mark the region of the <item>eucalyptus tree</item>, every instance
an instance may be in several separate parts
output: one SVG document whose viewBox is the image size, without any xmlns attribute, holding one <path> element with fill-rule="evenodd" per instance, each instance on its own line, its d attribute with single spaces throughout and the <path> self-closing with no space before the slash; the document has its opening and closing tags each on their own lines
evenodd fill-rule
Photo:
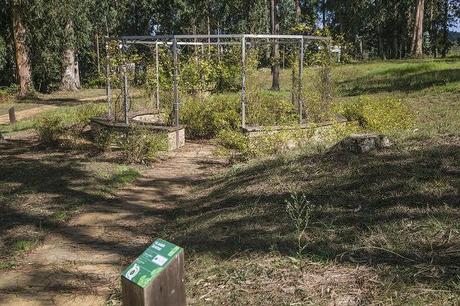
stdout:
<svg viewBox="0 0 460 306">
<path fill-rule="evenodd" d="M 17 71 L 16 71 L 19 84 L 19 97 L 25 97 L 29 95 L 33 92 L 33 86 L 30 51 L 28 43 L 29 30 L 26 24 L 26 17 L 24 12 L 27 5 L 24 1 L 14 0 L 6 2 L 6 5 L 11 17 L 12 29 L 12 37 L 14 42 L 15 60 Z"/>
</svg>

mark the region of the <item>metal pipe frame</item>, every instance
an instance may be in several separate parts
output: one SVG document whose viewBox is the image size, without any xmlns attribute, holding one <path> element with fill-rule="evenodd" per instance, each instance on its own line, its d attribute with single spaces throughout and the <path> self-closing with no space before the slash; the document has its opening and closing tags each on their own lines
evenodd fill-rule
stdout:
<svg viewBox="0 0 460 306">
<path fill-rule="evenodd" d="M 299 83 L 297 87 L 298 93 L 299 123 L 303 124 L 303 106 L 302 87 L 305 41 L 325 41 L 330 48 L 332 38 L 328 37 L 297 35 L 244 34 L 215 34 L 213 35 L 166 35 L 144 36 L 133 36 L 105 37 L 107 53 L 107 61 L 110 59 L 108 52 L 107 42 L 112 41 L 118 41 L 124 45 L 137 44 L 148 45 L 155 44 L 156 80 L 156 104 L 158 111 L 160 102 L 159 93 L 159 60 L 158 49 L 159 45 L 171 46 L 173 55 L 174 67 L 173 85 L 174 97 L 174 102 L 175 124 L 178 132 L 180 124 L 180 107 L 178 83 L 179 71 L 178 46 L 195 46 L 216 45 L 219 47 L 223 45 L 241 45 L 242 82 L 241 97 L 241 120 L 242 128 L 246 128 L 246 108 L 247 104 L 246 89 L 246 47 L 252 45 L 249 39 L 266 39 L 268 44 L 270 39 L 283 40 L 281 44 L 295 43 L 300 41 L 299 68 Z M 125 123 L 129 125 L 128 112 L 128 89 L 126 67 L 126 63 L 124 63 L 123 74 L 124 87 L 123 98 L 125 109 Z M 107 99 L 109 106 L 109 117 L 112 110 L 111 87 L 109 76 L 110 67 L 108 63 L 107 66 Z M 203 42 L 197 42 L 197 40 L 206 40 Z M 176 137 L 177 141 L 180 138 Z M 214 39 L 218 41 L 211 41 Z"/>
</svg>

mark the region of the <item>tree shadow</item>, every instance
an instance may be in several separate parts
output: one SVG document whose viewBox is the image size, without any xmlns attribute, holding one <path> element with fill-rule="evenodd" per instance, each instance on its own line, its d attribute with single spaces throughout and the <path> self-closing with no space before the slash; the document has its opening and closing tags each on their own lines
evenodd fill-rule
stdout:
<svg viewBox="0 0 460 306">
<path fill-rule="evenodd" d="M 386 92 L 392 92 L 399 91 L 407 93 L 421 90 L 435 86 L 441 86 L 446 84 L 460 81 L 460 69 L 429 70 L 429 66 L 425 67 L 423 65 L 411 67 L 387 69 L 376 74 L 368 75 L 355 79 L 343 82 L 340 84 L 346 96 L 357 96 L 365 94 L 374 94 Z"/>
<path fill-rule="evenodd" d="M 413 149 L 395 149 L 364 155 L 336 154 L 330 153 L 299 157 L 293 160 L 275 159 L 247 167 L 231 175 L 213 179 L 205 183 L 202 190 L 182 204 L 182 208 L 171 212 L 168 223 L 173 224 L 168 231 L 169 238 L 193 253 L 211 253 L 224 259 L 242 251 L 257 253 L 265 253 L 275 250 L 286 256 L 294 256 L 296 252 L 294 231 L 291 220 L 287 216 L 284 202 L 290 198 L 290 188 L 303 192 L 315 208 L 305 236 L 307 246 L 305 250 L 306 256 L 322 261 L 338 260 L 375 266 L 385 265 L 397 269 L 411 268 L 416 271 L 421 265 L 433 267 L 441 271 L 439 278 L 444 281 L 456 279 L 460 271 L 456 264 L 460 259 L 460 238 L 458 234 L 448 234 L 458 230 L 460 199 L 458 193 L 460 182 L 460 144 L 454 136 L 443 143 L 430 146 L 419 144 Z M 411 282 L 437 280 L 421 273 L 409 278 Z"/>
</svg>

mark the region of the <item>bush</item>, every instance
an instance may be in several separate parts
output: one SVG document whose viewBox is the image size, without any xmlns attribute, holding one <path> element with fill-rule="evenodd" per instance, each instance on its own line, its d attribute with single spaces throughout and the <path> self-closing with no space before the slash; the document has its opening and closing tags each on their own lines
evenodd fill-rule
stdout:
<svg viewBox="0 0 460 306">
<path fill-rule="evenodd" d="M 120 141 L 120 145 L 125 157 L 125 160 L 129 163 L 144 163 L 152 161 L 158 156 L 161 151 L 165 151 L 168 149 L 168 145 L 166 135 L 152 132 L 146 129 L 139 127 L 133 127 Z"/>
<path fill-rule="evenodd" d="M 11 85 L 13 86 L 2 88 L 0 90 L 0 103 L 7 103 L 5 104 L 13 103 L 15 99 L 18 89 L 17 85 Z"/>
<path fill-rule="evenodd" d="M 108 129 L 101 129 L 95 137 L 95 143 L 98 149 L 104 152 L 110 151 L 112 145 L 117 138 L 117 136 L 115 133 Z"/>
<path fill-rule="evenodd" d="M 34 128 L 36 131 L 41 142 L 42 143 L 49 146 L 53 146 L 59 143 L 59 139 L 61 138 L 65 131 L 64 124 L 62 118 L 58 116 L 54 115 L 47 116 L 43 116 L 35 120 L 34 124 Z"/>
<path fill-rule="evenodd" d="M 248 137 L 241 132 L 232 130 L 223 130 L 219 132 L 216 138 L 216 142 L 219 148 L 218 153 L 225 156 L 229 156 L 231 160 L 245 160 L 253 155 L 251 151 Z"/>
<path fill-rule="evenodd" d="M 38 135 L 41 142 L 46 145 L 57 145 L 63 136 L 69 136 L 66 138 L 72 138 L 79 137 L 80 135 L 90 123 L 90 119 L 104 113 L 105 109 L 105 105 L 97 104 L 87 104 L 74 107 L 65 107 L 55 110 L 46 112 L 34 121 L 34 127 Z"/>
<path fill-rule="evenodd" d="M 196 97 L 190 97 L 182 103 L 181 116 L 181 122 L 187 126 L 186 132 L 188 137 L 192 139 L 205 138 L 209 139 L 215 137 L 220 131 L 227 130 L 236 130 L 240 125 L 240 116 L 239 111 L 240 100 L 238 95 L 217 95 L 215 96 L 208 97 L 201 100 Z"/>
<path fill-rule="evenodd" d="M 106 109 L 106 105 L 98 104 L 86 104 L 88 105 L 83 105 L 75 107 L 72 112 L 70 112 L 71 116 L 74 116 L 74 118 L 70 118 L 68 125 L 78 129 L 81 133 L 90 123 L 91 119 L 95 117 L 100 116 L 105 113 Z"/>
<path fill-rule="evenodd" d="M 400 130 L 405 130 L 413 126 L 414 118 L 408 107 L 402 100 L 390 97 L 377 99 L 368 97 L 361 97 L 356 101 L 339 106 L 339 113 L 343 114 L 348 120 L 357 120 L 361 126 L 372 131 L 384 133 L 388 132 L 392 132 Z"/>
<path fill-rule="evenodd" d="M 281 92 L 269 91 L 254 91 L 249 95 L 249 99 L 247 107 L 247 120 L 249 124 L 256 125 L 265 126 L 297 124 L 299 121 L 298 116 L 298 112 L 292 102 L 287 100 Z"/>
</svg>

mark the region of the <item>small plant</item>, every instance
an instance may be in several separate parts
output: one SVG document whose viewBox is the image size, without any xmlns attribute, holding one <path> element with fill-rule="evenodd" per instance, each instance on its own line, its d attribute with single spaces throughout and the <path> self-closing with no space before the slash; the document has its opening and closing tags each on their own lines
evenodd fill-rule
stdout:
<svg viewBox="0 0 460 306">
<path fill-rule="evenodd" d="M 113 132 L 108 129 L 101 129 L 97 135 L 96 135 L 94 140 L 96 145 L 99 150 L 103 152 L 107 152 L 111 150 L 111 146 L 115 141 L 117 137 L 117 135 Z"/>
<path fill-rule="evenodd" d="M 34 128 L 36 131 L 41 142 L 48 146 L 54 146 L 58 144 L 60 137 L 64 134 L 65 130 L 62 118 L 58 116 L 54 115 L 47 116 L 43 116 L 34 121 Z"/>
<path fill-rule="evenodd" d="M 406 104 L 402 100 L 390 97 L 384 98 L 372 98 L 364 96 L 351 103 L 342 104 L 339 110 L 347 119 L 358 121 L 361 126 L 372 131 L 385 133 L 386 132 L 391 132 L 405 130 L 411 127 L 414 121 L 413 115 Z"/>
<path fill-rule="evenodd" d="M 237 131 L 229 130 L 223 130 L 216 136 L 216 141 L 220 149 L 220 153 L 224 155 L 230 156 L 230 160 L 246 160 L 252 155 L 250 150 L 249 141 L 248 137 L 242 133 Z"/>
<path fill-rule="evenodd" d="M 168 147 L 166 135 L 152 132 L 140 127 L 134 127 L 122 138 L 120 145 L 125 156 L 125 160 L 129 163 L 145 163 L 153 160 L 158 156 L 161 151 L 166 151 Z"/>
<path fill-rule="evenodd" d="M 295 230 L 297 249 L 297 258 L 301 259 L 303 252 L 307 246 L 303 239 L 311 217 L 313 211 L 313 207 L 304 194 L 292 193 L 290 199 L 286 200 L 286 211 L 293 225 Z"/>
</svg>

